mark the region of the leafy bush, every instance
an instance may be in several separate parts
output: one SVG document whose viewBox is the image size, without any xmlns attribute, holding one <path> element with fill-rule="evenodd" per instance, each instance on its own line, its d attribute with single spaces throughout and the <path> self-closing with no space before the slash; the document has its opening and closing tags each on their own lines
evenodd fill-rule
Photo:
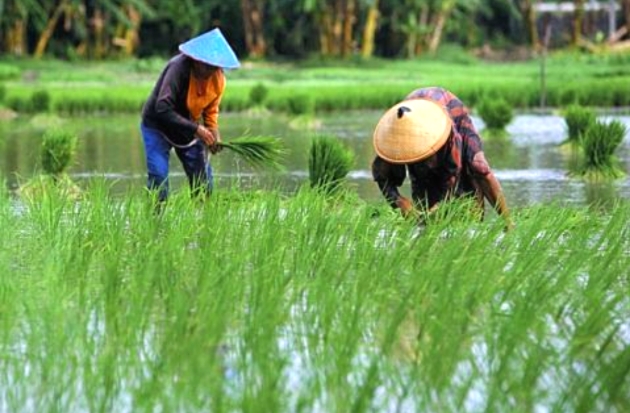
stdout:
<svg viewBox="0 0 630 413">
<path fill-rule="evenodd" d="M 53 129 L 46 132 L 43 137 L 41 149 L 41 161 L 44 172 L 49 175 L 55 176 L 59 176 L 66 171 L 75 155 L 77 136 L 67 131 L 57 129 Z"/>
<path fill-rule="evenodd" d="M 310 149 L 309 160 L 309 176 L 311 187 L 321 189 L 328 194 L 332 194 L 338 190 L 353 166 L 355 157 L 354 152 L 334 136 L 326 135 L 321 135 L 313 138 Z"/>
<path fill-rule="evenodd" d="M 505 99 L 498 97 L 488 97 L 481 100 L 477 108 L 479 114 L 485 123 L 487 129 L 499 131 L 504 130 L 506 126 L 510 123 L 514 115 L 511 103 L 508 103 Z"/>
</svg>

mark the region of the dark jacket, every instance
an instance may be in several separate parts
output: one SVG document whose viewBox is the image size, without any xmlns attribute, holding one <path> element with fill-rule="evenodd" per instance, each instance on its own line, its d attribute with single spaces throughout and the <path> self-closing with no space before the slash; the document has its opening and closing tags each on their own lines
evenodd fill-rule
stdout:
<svg viewBox="0 0 630 413">
<path fill-rule="evenodd" d="M 195 134 L 198 124 L 191 120 L 186 101 L 187 97 L 192 60 L 183 54 L 178 54 L 169 61 L 160 76 L 151 94 L 143 107 L 142 120 L 146 127 L 157 129 L 163 132 L 171 142 L 177 145 L 185 146 L 195 139 Z"/>
</svg>

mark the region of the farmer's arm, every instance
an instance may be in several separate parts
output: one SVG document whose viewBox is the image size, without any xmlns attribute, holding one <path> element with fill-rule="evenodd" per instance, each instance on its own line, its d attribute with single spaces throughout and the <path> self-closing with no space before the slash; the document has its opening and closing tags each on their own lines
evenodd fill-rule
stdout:
<svg viewBox="0 0 630 413">
<path fill-rule="evenodd" d="M 189 136 L 192 141 L 198 128 L 198 124 L 177 112 L 177 101 L 183 97 L 184 99 L 188 92 L 188 87 L 187 78 L 182 71 L 187 70 L 187 66 L 180 63 L 173 63 L 166 67 L 165 75 L 158 92 L 155 107 L 155 112 L 160 118 L 162 122 L 169 125 L 171 129 L 176 129 Z"/>
<path fill-rule="evenodd" d="M 399 208 L 405 216 L 413 210 L 413 205 L 411 201 L 401 195 L 398 189 L 403 183 L 406 176 L 406 169 L 404 165 L 399 165 L 390 163 L 377 156 L 372 163 L 372 172 L 373 178 L 377 183 L 381 192 L 389 203 L 394 208 Z"/>
<path fill-rule="evenodd" d="M 474 157 L 471 166 L 471 170 L 474 179 L 485 197 L 493 208 L 505 219 L 507 227 L 511 228 L 513 225 L 509 212 L 504 194 L 500 184 L 498 180 L 490 168 L 485 158 L 484 152 L 480 151 Z"/>
</svg>

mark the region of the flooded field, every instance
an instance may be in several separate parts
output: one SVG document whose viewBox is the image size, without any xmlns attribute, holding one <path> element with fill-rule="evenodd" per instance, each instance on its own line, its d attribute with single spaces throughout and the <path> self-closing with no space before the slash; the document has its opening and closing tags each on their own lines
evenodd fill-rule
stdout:
<svg viewBox="0 0 630 413">
<path fill-rule="evenodd" d="M 558 201 L 563 203 L 584 204 L 595 202 L 612 202 L 619 197 L 630 198 L 630 181 L 625 179 L 604 183 L 586 183 L 566 175 L 572 155 L 559 145 L 566 137 L 566 124 L 560 115 L 534 115 L 522 114 L 515 117 L 507 129 L 508 135 L 502 138 L 490 138 L 483 135 L 483 120 L 473 117 L 484 138 L 484 148 L 491 165 L 502 184 L 511 205 L 520 206 Z M 371 132 L 380 115 L 377 111 L 319 115 L 314 119 L 290 119 L 280 115 L 223 114 L 221 120 L 222 135 L 224 140 L 243 135 L 273 135 L 283 139 L 290 151 L 286 172 L 273 174 L 254 170 L 236 160 L 228 150 L 214 157 L 213 164 L 218 185 L 238 185 L 245 188 L 255 188 L 278 184 L 291 191 L 308 179 L 307 161 L 310 138 L 315 134 L 333 134 L 348 144 L 357 155 L 355 167 L 349 176 L 351 184 L 361 197 L 370 201 L 379 199 L 379 193 L 370 175 L 370 163 L 374 155 L 371 142 Z M 40 118 L 1 123 L 0 128 L 5 138 L 1 144 L 0 170 L 12 189 L 37 171 L 39 144 L 44 129 L 61 125 L 74 131 L 79 135 L 78 157 L 70 172 L 79 182 L 94 176 L 104 176 L 111 180 L 113 191 L 120 192 L 144 187 L 145 177 L 144 155 L 136 115 L 73 119 L 60 119 Z M 171 183 L 174 190 L 186 184 L 185 177 L 177 159 L 172 156 Z M 630 172 L 630 137 L 626 136 L 617 154 L 625 171 Z M 621 121 L 630 127 L 630 116 L 609 116 Z"/>
</svg>

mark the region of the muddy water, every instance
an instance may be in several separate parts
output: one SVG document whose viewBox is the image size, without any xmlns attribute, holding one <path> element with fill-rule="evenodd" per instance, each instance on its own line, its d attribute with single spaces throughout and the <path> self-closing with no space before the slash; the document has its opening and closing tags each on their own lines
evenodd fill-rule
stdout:
<svg viewBox="0 0 630 413">
<path fill-rule="evenodd" d="M 566 138 L 566 126 L 562 117 L 555 115 L 518 115 L 508 127 L 507 137 L 497 138 L 484 136 L 484 148 L 492 167 L 504 187 L 509 203 L 514 206 L 520 206 L 558 201 L 574 204 L 583 204 L 595 202 L 611 203 L 620 198 L 630 199 L 630 179 L 623 179 L 612 182 L 591 184 L 566 176 L 573 156 L 558 145 Z M 145 180 L 144 154 L 138 127 L 138 116 L 117 116 L 79 119 L 57 119 L 48 117 L 0 123 L 0 172 L 12 189 L 37 172 L 39 144 L 45 128 L 61 126 L 75 131 L 79 137 L 77 158 L 70 172 L 78 182 L 102 175 L 112 182 L 112 191 L 121 193 L 143 187 Z M 223 114 L 220 121 L 224 140 L 243 135 L 273 135 L 284 139 L 290 152 L 285 173 L 275 174 L 253 170 L 226 151 L 214 157 L 213 162 L 218 186 L 237 185 L 247 188 L 265 188 L 278 184 L 290 191 L 308 180 L 307 163 L 310 138 L 315 134 L 334 134 L 348 144 L 356 153 L 356 164 L 349 177 L 351 186 L 365 199 L 371 201 L 379 200 L 380 196 L 370 174 L 370 163 L 374 154 L 371 144 L 371 132 L 381 113 L 377 111 L 362 111 L 332 115 L 318 115 L 316 119 L 289 119 L 280 115 Z M 171 166 L 171 184 L 174 191 L 186 184 L 181 167 L 173 155 Z M 625 171 L 630 173 L 630 134 L 618 150 L 617 154 Z M 618 119 L 630 127 L 630 116 L 608 116 L 601 119 Z M 483 134 L 483 121 L 478 118 L 472 118 Z"/>
</svg>

